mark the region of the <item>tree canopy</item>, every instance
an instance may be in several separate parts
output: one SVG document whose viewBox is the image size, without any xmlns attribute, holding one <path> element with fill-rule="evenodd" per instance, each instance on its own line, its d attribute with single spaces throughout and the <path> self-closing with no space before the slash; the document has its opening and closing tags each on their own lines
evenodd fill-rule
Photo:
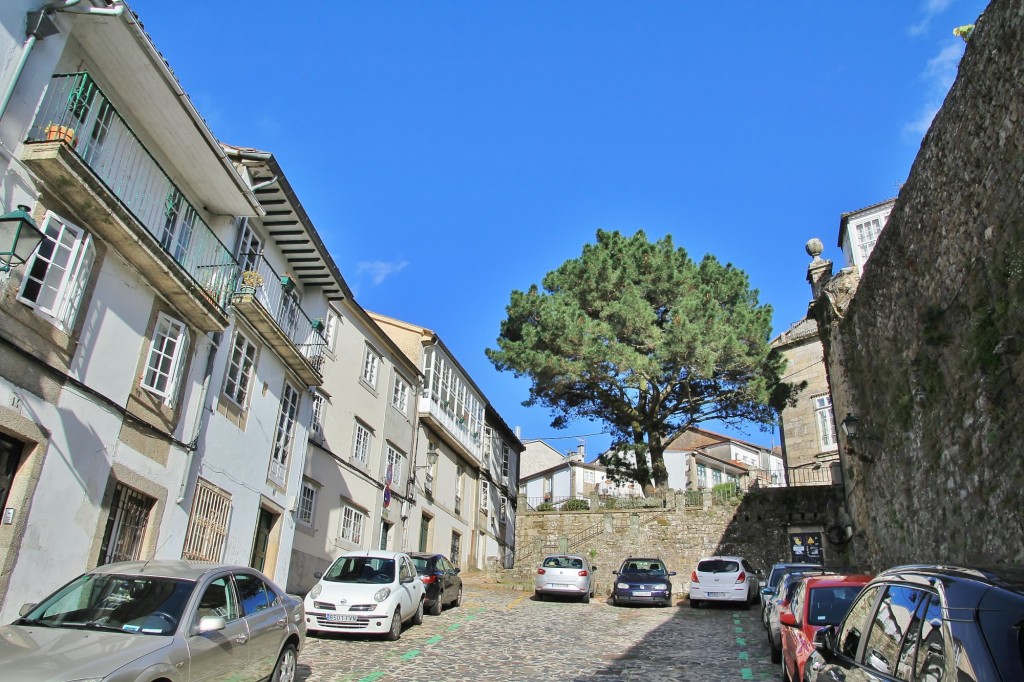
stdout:
<svg viewBox="0 0 1024 682">
<path fill-rule="evenodd" d="M 597 242 L 585 245 L 581 257 L 568 260 L 526 291 L 513 290 L 497 342 L 498 348 L 485 351 L 496 368 L 533 381 L 525 406 L 544 405 L 553 411 L 552 427 L 562 428 L 578 418 L 601 421 L 614 438 L 613 453 L 601 459 L 614 477 L 661 488 L 668 483 L 663 451 L 681 432 L 704 421 L 773 424 L 776 410 L 790 398 L 791 387 L 780 382 L 785 358 L 770 349 L 771 306 L 761 305 L 744 272 L 708 254 L 697 264 L 667 236 L 653 244 L 642 230 L 628 238 L 617 231 L 597 231 Z"/>
</svg>

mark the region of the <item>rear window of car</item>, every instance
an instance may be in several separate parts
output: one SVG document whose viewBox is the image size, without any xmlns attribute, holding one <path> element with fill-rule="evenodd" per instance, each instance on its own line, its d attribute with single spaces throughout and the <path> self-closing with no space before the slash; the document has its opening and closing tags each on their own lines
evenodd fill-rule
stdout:
<svg viewBox="0 0 1024 682">
<path fill-rule="evenodd" d="M 543 562 L 543 567 L 548 568 L 568 568 L 583 569 L 583 563 L 582 559 L 578 557 L 560 556 L 556 557 L 546 557 Z"/>
<path fill-rule="evenodd" d="M 411 557 L 413 564 L 416 569 L 418 574 L 422 574 L 426 573 L 429 569 L 429 559 L 422 557 Z"/>
<path fill-rule="evenodd" d="M 810 596 L 808 618 L 809 624 L 816 626 L 829 625 L 838 625 L 846 614 L 858 594 L 862 591 L 862 586 L 851 587 L 818 587 L 810 590 Z"/>
<path fill-rule="evenodd" d="M 705 573 L 731 573 L 740 571 L 740 566 L 738 561 L 718 559 L 703 560 L 698 563 L 697 571 Z"/>
</svg>

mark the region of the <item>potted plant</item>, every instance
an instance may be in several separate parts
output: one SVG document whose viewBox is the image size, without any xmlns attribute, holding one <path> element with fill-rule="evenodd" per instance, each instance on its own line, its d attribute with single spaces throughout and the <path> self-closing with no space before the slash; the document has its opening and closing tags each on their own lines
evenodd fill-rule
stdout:
<svg viewBox="0 0 1024 682">
<path fill-rule="evenodd" d="M 249 294 L 253 294 L 257 288 L 264 284 L 264 278 L 256 271 L 247 270 L 242 273 L 241 280 L 241 285 L 239 288 L 240 293 Z"/>
<path fill-rule="evenodd" d="M 52 123 L 45 128 L 45 133 L 47 141 L 61 141 L 73 146 L 75 139 L 75 130 L 67 126 L 57 125 Z"/>
<path fill-rule="evenodd" d="M 290 273 L 284 273 L 280 278 L 280 282 L 282 286 L 286 292 L 290 292 L 294 289 L 296 284 L 294 276 Z"/>
</svg>

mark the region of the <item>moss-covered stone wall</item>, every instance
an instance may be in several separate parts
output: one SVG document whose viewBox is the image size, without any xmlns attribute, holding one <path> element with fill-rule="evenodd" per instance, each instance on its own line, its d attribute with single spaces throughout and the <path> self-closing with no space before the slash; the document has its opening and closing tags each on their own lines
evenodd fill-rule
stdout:
<svg viewBox="0 0 1024 682">
<path fill-rule="evenodd" d="M 994 0 L 979 20 L 960 65 L 958 77 L 926 137 L 887 224 L 860 279 L 845 270 L 829 283 L 814 307 L 825 348 L 837 418 L 853 412 L 859 419 L 859 436 L 844 451 L 847 499 L 856 530 L 854 546 L 857 559 L 874 570 L 905 562 L 988 563 L 1002 561 L 1024 562 L 1024 382 L 1024 54 L 1024 13 L 1018 0 Z"/>
</svg>

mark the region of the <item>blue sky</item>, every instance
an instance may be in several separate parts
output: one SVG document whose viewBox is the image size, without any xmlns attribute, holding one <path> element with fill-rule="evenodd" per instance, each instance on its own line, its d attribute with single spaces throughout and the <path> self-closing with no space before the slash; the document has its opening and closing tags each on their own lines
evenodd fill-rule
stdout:
<svg viewBox="0 0 1024 682">
<path fill-rule="evenodd" d="M 274 152 L 361 305 L 370 310 L 432 328 L 439 333 L 508 424 L 563 451 L 574 448 L 582 435 L 591 458 L 609 445 L 598 426 L 582 423 L 556 433 L 546 410 L 521 407 L 530 384 L 495 370 L 483 353 L 495 343 L 511 290 L 527 288 L 594 240 L 596 230 L 645 231 L 652 240 L 668 234 L 696 260 L 708 252 L 746 271 L 764 303 L 772 304 L 776 334 L 804 316 L 809 298 L 805 242 L 820 237 L 837 269 L 843 264 L 836 242 L 840 214 L 891 198 L 907 176 L 924 133 L 954 78 L 964 44 L 951 29 L 975 21 L 987 3 L 974 0 L 866 0 L 862 2 L 609 2 L 600 0 L 491 2 L 348 0 L 299 3 L 128 0 L 213 131 L 224 142 Z M 767 446 L 779 440 L 771 432 L 710 427 Z"/>
</svg>

